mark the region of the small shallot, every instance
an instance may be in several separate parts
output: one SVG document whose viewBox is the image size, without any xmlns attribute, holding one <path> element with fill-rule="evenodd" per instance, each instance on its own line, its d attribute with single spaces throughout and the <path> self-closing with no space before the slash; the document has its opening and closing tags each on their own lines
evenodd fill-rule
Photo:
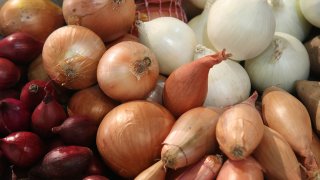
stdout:
<svg viewBox="0 0 320 180">
<path fill-rule="evenodd" d="M 254 150 L 260 142 L 263 136 L 263 123 L 262 118 L 259 112 L 255 107 L 255 103 L 258 97 L 258 93 L 254 92 L 248 99 L 225 110 L 223 114 L 219 118 L 216 129 L 216 134 L 219 145 L 221 150 L 227 155 L 229 159 L 234 160 L 241 160 L 247 158 Z"/>
<path fill-rule="evenodd" d="M 161 152 L 161 158 L 167 168 L 175 169 L 182 168 L 198 161 L 205 155 L 209 153 L 213 153 L 218 146 L 215 135 L 218 118 L 221 113 L 221 109 L 211 109 L 203 107 L 199 107 L 190 110 L 180 116 L 178 120 L 176 121 L 169 134 L 163 142 L 163 146 Z"/>
<path fill-rule="evenodd" d="M 133 179 L 135 180 L 165 180 L 166 172 L 165 166 L 163 162 L 160 160 L 145 170 L 141 172 L 138 176 Z"/>
</svg>

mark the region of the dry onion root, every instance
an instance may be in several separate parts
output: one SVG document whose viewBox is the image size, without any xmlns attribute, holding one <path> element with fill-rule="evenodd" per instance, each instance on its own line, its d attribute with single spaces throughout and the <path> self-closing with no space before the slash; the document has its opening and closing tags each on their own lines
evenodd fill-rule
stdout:
<svg viewBox="0 0 320 180">
<path fill-rule="evenodd" d="M 219 118 L 216 129 L 216 134 L 219 145 L 221 150 L 227 155 L 229 159 L 234 160 L 241 160 L 247 158 L 254 150 L 260 142 L 263 136 L 263 122 L 260 114 L 255 107 L 255 103 L 259 94 L 255 91 L 247 100 L 241 103 L 235 105 L 224 111 L 222 115 Z"/>
</svg>

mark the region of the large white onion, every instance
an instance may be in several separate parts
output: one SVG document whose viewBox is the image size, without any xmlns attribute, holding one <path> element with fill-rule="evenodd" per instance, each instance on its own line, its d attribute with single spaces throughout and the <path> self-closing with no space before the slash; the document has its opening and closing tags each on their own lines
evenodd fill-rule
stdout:
<svg viewBox="0 0 320 180">
<path fill-rule="evenodd" d="M 246 60 L 257 56 L 266 49 L 272 40 L 275 30 L 275 19 L 271 8 L 268 4 L 266 0 L 216 0 L 214 4 L 211 7 L 208 18 L 207 32 L 211 44 L 219 51 L 225 48 L 228 52 L 232 53 L 232 59 L 237 60 Z"/>
<path fill-rule="evenodd" d="M 209 72 L 208 83 L 208 89 L 207 96 L 203 105 L 206 106 L 223 107 L 236 104 L 243 101 L 249 97 L 251 88 L 251 85 L 249 77 L 246 71 L 238 62 L 231 60 L 226 60 L 212 67 Z M 198 45 L 197 46 L 194 58 L 195 60 L 206 55 L 212 54 L 216 53 L 214 51 L 205 47 L 206 46 Z"/>
<path fill-rule="evenodd" d="M 191 28 L 187 24 L 180 20 L 176 18 L 170 17 L 160 17 L 147 22 L 139 21 L 137 24 L 139 35 L 140 42 L 150 48 L 155 54 L 159 63 L 160 69 L 160 73 L 164 75 L 169 75 L 173 71 L 182 65 L 191 62 L 193 59 L 193 52 L 196 45 L 196 39 L 195 34 Z"/>
<path fill-rule="evenodd" d="M 300 0 L 300 5 L 301 11 L 304 16 L 310 23 L 319 28 L 320 28 L 320 0 Z"/>
<path fill-rule="evenodd" d="M 253 88 L 261 92 L 265 89 L 270 86 L 277 86 L 290 92 L 293 92 L 294 88 L 294 85 L 297 80 L 303 80 L 308 78 L 310 69 L 310 64 L 309 57 L 307 51 L 303 45 L 299 40 L 292 36 L 286 33 L 276 32 L 272 42 L 268 48 L 264 52 L 254 59 L 248 60 L 245 63 L 245 67 L 250 77 Z"/>
<path fill-rule="evenodd" d="M 282 32 L 287 33 L 295 37 L 301 41 L 303 41 L 309 33 L 311 26 L 308 21 L 304 18 L 301 12 L 299 5 L 299 0 L 268 0 L 269 5 L 271 6 L 276 20 L 276 32 Z"/>
</svg>

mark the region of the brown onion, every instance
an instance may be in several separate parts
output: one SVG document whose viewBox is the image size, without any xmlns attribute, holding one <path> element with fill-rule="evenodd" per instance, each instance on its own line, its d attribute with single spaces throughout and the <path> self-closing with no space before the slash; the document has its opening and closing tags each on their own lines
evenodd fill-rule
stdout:
<svg viewBox="0 0 320 180">
<path fill-rule="evenodd" d="M 164 163 L 166 167 L 173 169 L 181 168 L 187 166 L 200 160 L 204 155 L 209 154 L 214 152 L 218 146 L 216 139 L 216 127 L 221 111 L 220 109 L 216 109 L 216 110 L 203 107 L 199 107 L 190 110 L 185 113 L 181 115 L 172 128 L 169 134 L 163 142 L 163 146 L 161 152 L 161 159 Z"/>
<path fill-rule="evenodd" d="M 314 156 L 311 150 L 312 136 L 312 130 L 310 117 L 306 108 L 298 99 L 286 91 L 280 88 L 276 87 L 269 87 L 263 92 L 262 101 L 262 111 L 263 117 L 267 123 L 268 126 L 282 135 L 287 141 L 295 152 L 301 156 L 305 158 L 304 165 L 311 174 L 319 169 L 319 165 L 317 164 Z"/>
<path fill-rule="evenodd" d="M 247 158 L 254 150 L 259 144 L 263 136 L 263 127 L 264 127 L 261 115 L 255 107 L 255 103 L 258 97 L 258 93 L 255 91 L 249 98 L 241 103 L 232 106 L 227 109 L 223 113 L 219 118 L 217 125 L 216 132 L 217 139 L 221 150 L 227 155 L 229 159 L 234 160 L 239 160 Z"/>
<path fill-rule="evenodd" d="M 310 69 L 313 74 L 318 76 L 319 74 L 320 76 L 320 35 L 313 37 L 312 39 L 308 41 L 304 44 L 309 55 L 310 63 Z"/>
<path fill-rule="evenodd" d="M 135 176 L 134 180 L 164 180 L 166 175 L 166 171 L 164 163 L 161 160 L 155 163 L 151 166 L 143 171 L 136 177 Z"/>
<path fill-rule="evenodd" d="M 11 34 L 15 32 L 24 32 L 29 34 L 38 40 L 44 42 L 51 32 L 60 27 L 64 25 L 64 21 L 61 8 L 56 5 L 52 2 L 48 0 L 9 0 L 3 5 L 0 11 L 0 28 L 1 32 L 5 35 Z"/>
<path fill-rule="evenodd" d="M 237 161 L 227 160 L 223 165 L 217 177 L 217 180 L 222 180 L 226 179 L 226 180 L 230 179 L 239 180 L 264 180 L 262 168 L 258 162 L 253 158 L 250 156 L 245 159 Z"/>
<path fill-rule="evenodd" d="M 266 126 L 264 128 L 264 134 L 262 139 L 260 143 L 253 153 L 253 155 L 255 158 L 261 165 L 264 169 L 268 179 L 286 179 L 295 180 L 301 179 L 300 166 L 296 157 L 292 149 L 282 135 L 277 132 Z"/>
<path fill-rule="evenodd" d="M 159 67 L 158 62 L 153 52 L 147 47 L 140 43 L 131 41 L 125 41 L 117 44 L 108 49 L 104 54 L 99 62 L 97 73 L 97 79 L 100 87 L 105 94 L 114 99 L 124 102 L 126 101 L 143 99 L 153 90 L 156 84 L 157 79 L 159 75 Z"/>
<path fill-rule="evenodd" d="M 7 59 L 1 58 L 0 59 L 0 90 L 3 89 L 7 89 L 17 84 L 20 79 L 21 75 L 21 73 L 18 67 L 12 62 Z"/>
<path fill-rule="evenodd" d="M 185 112 L 193 108 L 197 107 L 202 106 L 205 100 L 207 94 L 208 84 L 208 74 L 211 67 L 219 63 L 223 60 L 227 59 L 231 55 L 225 53 L 225 50 L 220 52 L 213 55 L 209 55 L 187 64 L 181 66 L 171 73 L 165 83 L 163 95 L 163 102 L 165 107 L 174 115 L 178 117 Z"/>
<path fill-rule="evenodd" d="M 111 42 L 106 44 L 106 48 L 108 49 L 114 45 L 116 45 L 118 43 L 125 41 L 132 41 L 139 42 L 139 38 L 136 36 L 128 33 L 124 35 Z"/>
<path fill-rule="evenodd" d="M 101 0 L 97 2 L 90 0 L 64 0 L 62 8 L 64 17 L 67 24 L 72 25 L 80 25 L 88 28 L 95 32 L 98 35 L 105 41 L 111 41 L 116 39 L 127 33 L 130 29 L 135 19 L 135 12 L 136 6 L 134 0 Z"/>
<path fill-rule="evenodd" d="M 29 81 L 34 80 L 41 80 L 46 81 L 50 80 L 50 79 L 46 71 L 43 66 L 43 63 L 42 54 L 39 56 L 29 64 L 28 69 L 28 79 Z"/>
<path fill-rule="evenodd" d="M 315 133 L 313 133 L 313 137 L 311 147 L 312 152 L 314 153 L 317 163 L 320 164 L 320 141 L 318 137 Z"/>
<path fill-rule="evenodd" d="M 98 124 L 100 124 L 100 123 L 106 114 L 111 110 L 119 104 L 103 93 L 103 91 L 98 87 L 100 86 L 96 85 L 91 87 L 80 90 L 72 95 L 68 103 L 67 108 L 67 109 L 69 116 L 76 115 L 83 115 L 87 116 Z"/>
<path fill-rule="evenodd" d="M 97 66 L 99 61 L 101 57 L 105 51 L 105 46 L 103 42 L 95 33 L 88 29 L 80 26 L 71 25 L 69 26 L 65 26 L 56 30 L 52 33 L 50 35 L 45 42 L 42 53 L 43 59 L 43 65 L 50 78 L 60 85 L 70 89 L 82 89 L 91 86 L 97 82 Z"/>
<path fill-rule="evenodd" d="M 145 101 L 129 101 L 131 102 L 123 103 L 112 110 L 105 116 L 98 129 L 96 141 L 97 147 L 106 164 L 114 171 L 122 177 L 134 177 L 154 163 L 157 158 L 160 158 L 161 144 L 170 131 L 175 121 L 174 117 L 162 106 L 158 104 Z"/>
</svg>

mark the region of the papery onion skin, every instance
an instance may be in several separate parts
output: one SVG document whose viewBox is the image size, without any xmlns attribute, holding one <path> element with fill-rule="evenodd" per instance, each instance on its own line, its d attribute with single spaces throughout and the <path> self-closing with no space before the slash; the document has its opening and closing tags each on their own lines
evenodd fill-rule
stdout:
<svg viewBox="0 0 320 180">
<path fill-rule="evenodd" d="M 161 144 L 165 138 L 167 136 L 175 121 L 174 117 L 162 106 L 158 104 L 140 100 L 141 101 L 132 101 L 121 104 L 107 114 L 99 126 L 97 134 L 96 143 L 100 154 L 107 165 L 116 173 L 123 177 L 134 177 L 153 164 L 157 158 L 160 158 Z"/>
<path fill-rule="evenodd" d="M 134 22 L 135 18 L 135 14 L 136 6 L 134 0 L 101 0 L 97 2 L 90 0 L 64 0 L 62 8 L 64 17 L 67 24 L 72 25 L 80 25 L 88 28 L 93 31 L 106 42 L 112 41 L 122 36 L 128 32 Z"/>
<path fill-rule="evenodd" d="M 104 44 L 100 37 L 90 30 L 84 27 L 72 25 L 68 25 L 60 28 L 51 33 L 45 42 L 43 49 L 42 55 L 43 59 L 43 64 L 44 68 L 52 80 L 60 85 L 70 89 L 81 89 L 89 87 L 93 85 L 97 82 L 96 72 L 99 61 L 106 49 Z"/>
<path fill-rule="evenodd" d="M 153 90 L 156 84 L 159 73 L 159 67 L 157 59 L 153 52 L 147 47 L 140 43 L 131 41 L 125 41 L 117 44 L 108 49 L 103 55 L 99 62 L 97 72 L 97 78 L 99 86 L 104 93 L 113 99 L 123 102 L 134 100 L 145 99 L 148 94 Z"/>
<path fill-rule="evenodd" d="M 100 86 L 96 85 L 91 87 L 83 89 L 74 93 L 69 100 L 67 106 L 67 111 L 69 116 L 76 115 L 82 115 L 87 116 L 98 124 L 100 124 L 100 123 L 106 114 L 119 104 L 119 103 L 115 101 L 103 93 L 103 91 L 98 87 Z"/>
<path fill-rule="evenodd" d="M 249 156 L 249 157 L 243 160 L 237 161 L 227 160 L 223 165 L 217 177 L 217 180 L 231 179 L 248 180 L 264 180 L 262 167 L 260 165 L 253 157 Z"/>
<path fill-rule="evenodd" d="M 260 144 L 258 146 L 253 153 L 253 155 L 255 158 L 261 165 L 264 169 L 266 174 L 266 177 L 272 179 L 290 179 L 295 180 L 301 179 L 300 165 L 294 152 L 288 143 L 282 135 L 268 127 L 264 125 L 264 134 Z"/>
<path fill-rule="evenodd" d="M 2 34 L 7 35 L 11 34 L 18 31 L 27 33 L 43 43 L 52 31 L 64 25 L 64 20 L 61 8 L 59 7 L 49 0 L 8 0 L 2 7 L 0 13 L 0 29 Z"/>
</svg>

